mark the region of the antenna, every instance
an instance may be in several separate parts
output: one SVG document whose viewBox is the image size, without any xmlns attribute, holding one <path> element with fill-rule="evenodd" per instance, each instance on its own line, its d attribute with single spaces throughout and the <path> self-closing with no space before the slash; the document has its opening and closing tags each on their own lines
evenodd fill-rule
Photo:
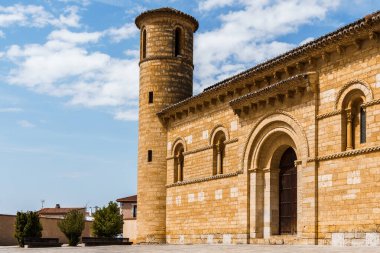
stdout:
<svg viewBox="0 0 380 253">
<path fill-rule="evenodd" d="M 45 200 L 41 200 L 41 209 L 45 208 L 44 207 Z"/>
</svg>

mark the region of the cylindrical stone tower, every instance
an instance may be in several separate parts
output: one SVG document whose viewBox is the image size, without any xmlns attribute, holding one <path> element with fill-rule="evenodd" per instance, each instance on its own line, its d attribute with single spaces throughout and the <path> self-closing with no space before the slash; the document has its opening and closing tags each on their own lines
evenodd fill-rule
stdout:
<svg viewBox="0 0 380 253">
<path fill-rule="evenodd" d="M 145 12 L 138 16 L 135 21 L 137 26 L 141 31 L 140 58 L 139 119 L 138 169 L 138 187 L 137 242 L 150 242 L 163 243 L 167 240 L 165 234 L 166 228 L 166 198 L 167 136 L 166 128 L 161 122 L 157 115 L 159 111 L 184 99 L 192 96 L 193 84 L 193 33 L 198 29 L 198 22 L 191 16 L 177 10 L 169 8 L 162 8 Z"/>
</svg>

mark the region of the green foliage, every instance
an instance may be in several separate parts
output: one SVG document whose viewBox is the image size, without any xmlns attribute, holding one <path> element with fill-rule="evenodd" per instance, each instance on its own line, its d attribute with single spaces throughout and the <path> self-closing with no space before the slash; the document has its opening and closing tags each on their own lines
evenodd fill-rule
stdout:
<svg viewBox="0 0 380 253">
<path fill-rule="evenodd" d="M 25 237 L 36 237 L 40 238 L 42 235 L 42 231 L 43 229 L 41 224 L 39 218 L 38 212 L 35 212 L 29 211 L 27 212 L 17 212 L 15 227 L 15 235 L 14 235 L 18 242 L 20 247 L 24 247 L 24 241 Z"/>
<path fill-rule="evenodd" d="M 58 226 L 62 233 L 68 238 L 69 242 L 69 246 L 77 246 L 80 240 L 80 237 L 85 227 L 84 214 L 77 210 L 73 210 L 67 213 L 62 221 L 58 222 Z"/>
<path fill-rule="evenodd" d="M 102 208 L 95 212 L 94 217 L 94 221 L 92 227 L 94 235 L 98 237 L 102 237 L 111 238 L 115 237 L 122 232 L 123 224 L 123 219 L 118 206 L 116 202 L 109 202 L 108 206 Z"/>
</svg>

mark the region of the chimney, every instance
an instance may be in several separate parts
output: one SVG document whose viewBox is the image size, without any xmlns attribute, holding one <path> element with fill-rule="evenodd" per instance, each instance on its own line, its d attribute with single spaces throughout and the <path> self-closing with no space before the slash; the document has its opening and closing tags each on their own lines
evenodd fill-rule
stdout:
<svg viewBox="0 0 380 253">
<path fill-rule="evenodd" d="M 55 208 L 60 208 L 60 204 L 56 204 Z"/>
</svg>

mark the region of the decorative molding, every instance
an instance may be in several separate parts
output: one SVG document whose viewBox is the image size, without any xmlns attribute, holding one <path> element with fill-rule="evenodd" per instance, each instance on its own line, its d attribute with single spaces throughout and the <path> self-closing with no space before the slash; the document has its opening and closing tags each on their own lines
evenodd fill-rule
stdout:
<svg viewBox="0 0 380 253">
<path fill-rule="evenodd" d="M 184 156 L 200 152 L 210 149 L 214 148 L 213 147 L 212 145 L 207 145 L 209 146 L 202 147 L 197 149 L 191 150 L 188 151 L 183 153 Z"/>
<path fill-rule="evenodd" d="M 333 116 L 338 115 L 342 113 L 342 109 L 340 109 L 328 113 L 317 115 L 316 118 L 318 120 L 326 118 Z M 364 108 L 379 104 L 380 104 L 380 99 L 375 99 L 377 100 L 372 100 L 368 102 L 362 104 L 361 106 Z"/>
<path fill-rule="evenodd" d="M 364 103 L 363 102 L 362 107 L 365 107 L 363 108 L 368 107 L 374 105 L 380 104 L 380 99 L 375 99 L 377 100 L 368 101 L 370 102 Z"/>
<path fill-rule="evenodd" d="M 223 143 L 226 145 L 231 144 L 237 142 L 238 142 L 239 139 L 238 138 L 234 138 L 229 140 L 228 140 Z"/>
<path fill-rule="evenodd" d="M 317 115 L 316 118 L 318 120 L 326 118 L 337 115 L 341 114 L 342 110 L 336 110 L 328 113 Z"/>
<path fill-rule="evenodd" d="M 213 145 L 209 145 L 207 146 L 206 146 L 196 149 L 184 152 L 183 154 L 184 156 L 200 152 L 210 149 L 214 148 L 213 147 Z M 226 145 L 234 143 L 239 141 L 239 139 L 238 138 L 235 138 L 231 139 L 225 142 Z M 170 156 L 166 158 L 166 160 L 170 160 L 174 159 L 174 156 Z"/>
<path fill-rule="evenodd" d="M 312 158 L 307 160 L 308 162 L 323 161 L 336 159 L 346 157 L 354 156 L 358 155 L 371 153 L 380 151 L 380 146 L 376 146 L 374 147 L 365 148 L 361 149 L 357 149 L 341 152 L 330 155 L 322 156 L 316 158 Z"/>
<path fill-rule="evenodd" d="M 177 56 L 150 56 L 152 57 L 147 57 L 143 59 L 139 62 L 139 67 L 142 63 L 154 60 L 169 60 L 180 61 L 187 64 L 193 69 L 194 69 L 194 64 L 188 59 L 183 57 Z"/>
<path fill-rule="evenodd" d="M 238 176 L 239 174 L 243 174 L 243 172 L 244 171 L 240 170 L 233 173 L 216 175 L 204 178 L 194 179 L 186 181 L 179 182 L 167 185 L 166 184 L 166 188 L 170 188 L 178 186 L 180 186 L 197 183 L 205 182 L 213 180 L 221 179 L 226 178 Z"/>
</svg>

